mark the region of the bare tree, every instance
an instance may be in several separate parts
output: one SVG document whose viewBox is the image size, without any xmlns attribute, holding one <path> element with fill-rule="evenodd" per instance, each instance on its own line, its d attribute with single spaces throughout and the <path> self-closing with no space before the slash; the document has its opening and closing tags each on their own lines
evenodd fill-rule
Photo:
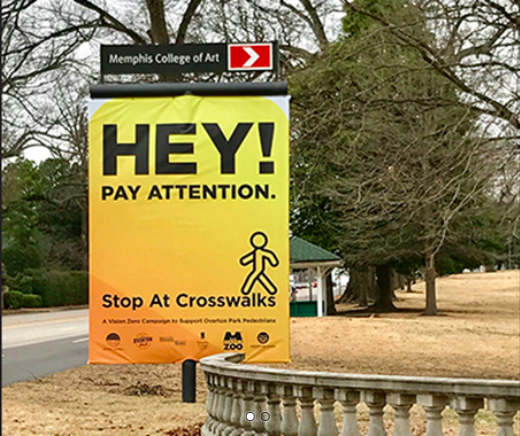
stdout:
<svg viewBox="0 0 520 436">
<path fill-rule="evenodd" d="M 463 95 L 466 103 L 474 110 L 503 122 L 498 125 L 514 128 L 512 134 L 518 142 L 520 126 L 520 4 L 513 0 L 500 1 L 488 0 L 419 0 L 413 4 L 421 10 L 420 24 L 436 35 L 434 40 L 414 35 L 410 30 L 414 22 L 397 22 L 387 15 L 370 9 L 356 1 L 344 1 L 347 13 L 358 13 L 377 21 L 400 42 L 414 49 L 433 69 L 453 83 Z"/>
<path fill-rule="evenodd" d="M 76 0 L 72 2 L 24 0 L 20 1 L 10 0 L 2 6 L 2 84 L 4 109 L 2 117 L 3 149 L 4 158 L 20 155 L 28 147 L 50 144 L 45 138 L 54 135 L 58 121 L 49 115 L 59 112 L 47 110 L 47 96 L 64 76 L 87 77 L 91 83 L 97 82 L 98 56 L 91 56 L 99 43 L 146 44 L 177 44 L 191 42 L 219 42 L 280 40 L 282 76 L 297 68 L 301 68 L 316 51 L 325 49 L 335 32 L 327 32 L 327 24 L 336 19 L 336 31 L 339 21 L 337 14 L 342 7 L 340 0 L 315 1 L 305 0 L 284 1 L 276 7 L 269 1 L 238 0 L 217 2 L 198 0 L 136 0 L 118 3 L 89 0 Z M 255 80 L 261 73 L 234 75 L 210 75 L 196 78 L 192 75 L 164 75 L 153 77 L 124 78 L 124 80 L 166 81 L 207 80 Z"/>
<path fill-rule="evenodd" d="M 66 14 L 57 6 L 41 6 L 35 1 L 11 1 L 2 5 L 2 101 L 4 110 L 2 112 L 2 147 L 3 157 L 7 158 L 19 155 L 29 147 L 41 145 L 41 138 L 52 131 L 55 121 L 48 115 L 46 94 L 54 88 L 57 78 L 66 71 L 74 72 L 81 68 L 81 61 L 73 55 L 81 45 L 91 40 L 99 24 L 98 20 L 90 19 L 83 14 Z"/>
</svg>

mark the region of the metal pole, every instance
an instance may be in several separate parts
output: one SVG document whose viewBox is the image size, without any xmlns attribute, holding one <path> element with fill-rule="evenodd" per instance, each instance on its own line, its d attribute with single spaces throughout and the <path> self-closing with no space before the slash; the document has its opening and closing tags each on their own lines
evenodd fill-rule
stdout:
<svg viewBox="0 0 520 436">
<path fill-rule="evenodd" d="M 196 403 L 196 361 L 188 359 L 182 363 L 182 401 L 185 403 Z"/>
</svg>

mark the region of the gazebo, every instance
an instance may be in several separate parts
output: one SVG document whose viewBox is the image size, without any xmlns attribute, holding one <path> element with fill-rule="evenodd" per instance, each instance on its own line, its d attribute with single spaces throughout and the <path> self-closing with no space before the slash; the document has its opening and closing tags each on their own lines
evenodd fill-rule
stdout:
<svg viewBox="0 0 520 436">
<path fill-rule="evenodd" d="M 317 283 L 317 301 L 313 301 L 315 304 L 314 312 L 318 317 L 322 317 L 327 312 L 326 307 L 326 296 L 325 294 L 327 274 L 334 268 L 342 265 L 342 261 L 340 257 L 320 247 L 294 235 L 290 239 L 290 264 L 291 270 L 300 269 L 307 269 L 312 271 L 315 275 Z M 296 314 L 299 302 L 291 302 L 291 312 Z"/>
</svg>

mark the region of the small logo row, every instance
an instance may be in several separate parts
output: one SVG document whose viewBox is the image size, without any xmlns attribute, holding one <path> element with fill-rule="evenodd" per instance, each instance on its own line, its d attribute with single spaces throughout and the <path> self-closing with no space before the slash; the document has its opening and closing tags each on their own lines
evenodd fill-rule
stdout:
<svg viewBox="0 0 520 436">
<path fill-rule="evenodd" d="M 243 336 L 240 331 L 232 332 L 228 331 L 224 334 L 223 345 L 223 349 L 226 351 L 239 351 L 243 349 Z M 141 333 L 134 337 L 132 342 L 138 349 L 145 350 L 149 348 L 153 342 L 153 337 L 146 333 Z M 110 349 L 117 350 L 121 342 L 121 336 L 117 333 L 113 332 L 106 335 L 106 343 Z M 185 340 L 176 340 L 170 336 L 159 336 L 159 342 L 169 342 L 177 346 L 187 345 Z M 259 332 L 256 339 L 259 344 L 264 345 L 268 343 L 270 339 L 268 332 Z M 200 349 L 206 349 L 208 344 L 206 341 L 198 341 L 199 345 L 206 345 Z M 200 336 L 202 340 L 206 338 L 205 332 L 201 332 Z"/>
</svg>

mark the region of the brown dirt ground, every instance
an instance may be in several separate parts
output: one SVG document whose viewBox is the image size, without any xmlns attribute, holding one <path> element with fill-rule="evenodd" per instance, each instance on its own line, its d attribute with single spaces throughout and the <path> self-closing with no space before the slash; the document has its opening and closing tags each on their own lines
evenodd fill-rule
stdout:
<svg viewBox="0 0 520 436">
<path fill-rule="evenodd" d="M 297 318 L 291 320 L 292 363 L 281 367 L 340 372 L 514 379 L 520 379 L 520 271 L 494 273 L 476 273 L 450 276 L 438 279 L 438 306 L 443 315 L 435 317 L 422 317 L 419 312 L 404 312 L 366 317 Z M 77 368 L 39 380 L 17 384 L 2 388 L 2 434 L 6 436 L 69 436 L 192 435 L 205 417 L 205 391 L 202 373 L 198 372 L 198 403 L 181 404 L 180 365 L 97 365 Z M 412 294 L 398 290 L 396 306 L 405 309 L 420 309 L 424 304 L 424 283 L 417 283 Z M 484 436 L 496 434 L 496 418 L 483 410 L 477 417 L 477 434 Z M 413 436 L 423 435 L 425 431 L 425 413 L 417 406 L 412 409 Z M 456 436 L 459 423 L 453 411 L 445 409 L 445 435 Z M 359 405 L 360 432 L 365 435 L 368 427 L 368 411 L 364 405 Z M 519 414 L 515 421 L 515 435 L 520 435 Z M 387 419 L 387 431 L 392 432 L 391 419 Z M 337 408 L 337 418 L 340 423 L 342 410 Z M 385 417 L 391 418 L 393 412 L 389 407 Z M 178 430 L 192 426 L 189 432 Z M 353 308 L 342 306 L 340 310 Z"/>
</svg>

